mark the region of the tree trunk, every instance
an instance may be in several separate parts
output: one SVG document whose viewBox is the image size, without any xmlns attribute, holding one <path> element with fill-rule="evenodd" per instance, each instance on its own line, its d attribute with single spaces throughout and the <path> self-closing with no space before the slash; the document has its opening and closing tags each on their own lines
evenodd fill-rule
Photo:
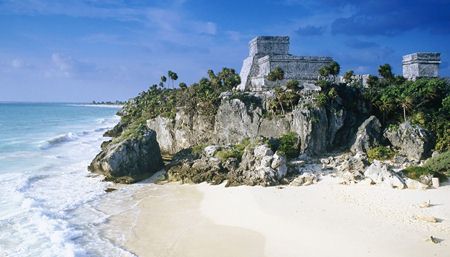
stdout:
<svg viewBox="0 0 450 257">
<path fill-rule="evenodd" d="M 403 109 L 404 120 L 406 123 L 406 109 L 404 106 Z"/>
</svg>

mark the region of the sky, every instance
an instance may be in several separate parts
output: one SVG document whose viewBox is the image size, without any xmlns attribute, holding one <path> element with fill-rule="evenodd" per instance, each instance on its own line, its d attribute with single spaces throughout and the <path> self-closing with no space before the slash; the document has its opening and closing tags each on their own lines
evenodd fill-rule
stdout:
<svg viewBox="0 0 450 257">
<path fill-rule="evenodd" d="M 450 0 L 365 0 L 230 0 L 224 1 L 202 0 L 45 0 L 0 0 L 0 101 L 65 102 L 78 102 L 116 100 L 126 100 L 147 89 L 169 70 L 177 71 L 180 82 L 192 83 L 205 76 L 208 69 L 219 70 L 223 67 L 230 67 L 240 71 L 243 59 L 248 56 L 248 41 L 259 35 L 288 35 L 291 40 L 291 55 L 307 55 L 330 56 L 340 63 L 342 71 L 353 70 L 359 74 L 376 74 L 378 66 L 385 63 L 391 64 L 395 73 L 401 74 L 401 57 L 409 53 L 423 51 L 441 52 L 442 62 L 440 71 L 442 76 L 450 76 Z"/>
</svg>

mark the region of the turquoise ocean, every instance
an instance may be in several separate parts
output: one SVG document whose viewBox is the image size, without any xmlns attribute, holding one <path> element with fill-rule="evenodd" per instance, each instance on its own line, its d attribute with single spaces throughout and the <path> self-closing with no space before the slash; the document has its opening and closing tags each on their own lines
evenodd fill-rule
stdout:
<svg viewBox="0 0 450 257">
<path fill-rule="evenodd" d="M 99 151 L 101 142 L 105 140 L 103 133 L 118 122 L 117 107 L 98 106 L 75 104 L 62 104 L 0 103 L 0 257 L 7 256 L 22 257 L 33 256 L 132 256 L 104 236 L 99 227 L 108 220 L 109 215 L 96 206 L 106 195 L 105 190 L 110 184 L 88 172 L 87 166 Z"/>
</svg>

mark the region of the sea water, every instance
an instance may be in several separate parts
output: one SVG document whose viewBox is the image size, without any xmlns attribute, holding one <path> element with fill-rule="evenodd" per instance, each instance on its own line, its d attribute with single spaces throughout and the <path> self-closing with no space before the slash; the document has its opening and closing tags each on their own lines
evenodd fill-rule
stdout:
<svg viewBox="0 0 450 257">
<path fill-rule="evenodd" d="M 102 177 L 93 175 L 86 170 L 90 162 L 100 150 L 100 143 L 105 140 L 103 133 L 118 122 L 119 117 L 115 115 L 119 108 L 73 104 L 48 104 L 0 103 L 0 257 L 10 256 L 133 256 L 102 235 L 98 226 L 106 221 L 109 215 L 97 209 L 94 203 L 106 195 L 105 190 L 110 184 L 102 181 Z"/>
</svg>

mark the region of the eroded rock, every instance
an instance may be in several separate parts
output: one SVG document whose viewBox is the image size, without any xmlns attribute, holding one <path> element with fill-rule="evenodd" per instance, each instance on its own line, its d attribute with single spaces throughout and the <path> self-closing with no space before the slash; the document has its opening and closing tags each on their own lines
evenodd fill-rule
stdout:
<svg viewBox="0 0 450 257">
<path fill-rule="evenodd" d="M 387 164 L 385 164 L 379 161 L 375 160 L 364 172 L 364 176 L 371 179 L 374 183 L 379 184 L 385 184 L 390 186 L 394 188 L 403 189 L 407 186 L 406 185 L 404 179 L 398 174 L 390 169 Z"/>
<path fill-rule="evenodd" d="M 143 128 L 136 132 L 137 134 L 128 138 L 121 140 L 118 142 L 112 141 L 102 147 L 102 151 L 98 154 L 88 167 L 90 171 L 103 174 L 107 180 L 110 180 L 121 183 L 132 183 L 149 177 L 156 172 L 163 168 L 163 163 L 158 142 L 156 140 L 156 135 L 155 131 L 145 128 Z"/>
<path fill-rule="evenodd" d="M 360 125 L 357 132 L 355 141 L 351 147 L 351 152 L 356 153 L 361 152 L 366 153 L 369 149 L 379 145 L 381 143 L 381 139 L 382 133 L 381 124 L 375 116 L 371 116 Z"/>
<path fill-rule="evenodd" d="M 431 150 L 433 146 L 433 137 L 431 133 L 423 128 L 417 125 L 413 125 L 408 122 L 400 124 L 398 129 L 389 129 L 384 132 L 384 136 L 389 140 L 391 144 L 399 150 L 399 153 L 405 155 L 409 159 L 418 161 L 428 157 L 431 155 Z"/>
</svg>

